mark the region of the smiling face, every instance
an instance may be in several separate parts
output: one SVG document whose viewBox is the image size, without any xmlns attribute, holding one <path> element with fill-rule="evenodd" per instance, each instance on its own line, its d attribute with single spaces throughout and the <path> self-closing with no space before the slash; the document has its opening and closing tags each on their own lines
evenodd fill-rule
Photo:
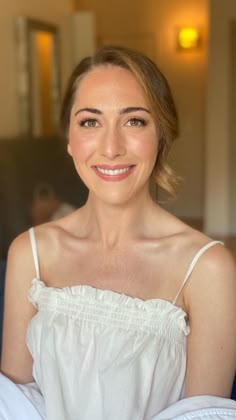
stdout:
<svg viewBox="0 0 236 420">
<path fill-rule="evenodd" d="M 139 194 L 148 192 L 149 179 L 156 161 L 158 146 L 158 136 L 156 127 L 150 111 L 150 107 L 142 89 L 130 71 L 117 66 L 99 66 L 86 74 L 79 83 L 71 113 L 70 120 L 68 151 L 71 155 L 78 173 L 92 194 L 98 198 L 114 204 L 120 204 L 129 201 Z"/>
</svg>

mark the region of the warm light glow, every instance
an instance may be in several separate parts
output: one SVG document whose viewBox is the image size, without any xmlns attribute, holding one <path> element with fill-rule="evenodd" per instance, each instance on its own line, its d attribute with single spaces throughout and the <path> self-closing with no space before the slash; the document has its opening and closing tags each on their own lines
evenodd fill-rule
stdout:
<svg viewBox="0 0 236 420">
<path fill-rule="evenodd" d="M 198 29 L 193 27 L 183 27 L 185 28 L 181 28 L 178 33 L 178 47 L 182 49 L 194 49 L 198 47 L 200 42 L 200 37 Z"/>
<path fill-rule="evenodd" d="M 38 80 L 40 96 L 41 118 L 42 129 L 44 134 L 50 135 L 52 131 L 51 116 L 51 101 L 52 79 L 52 67 L 53 41 L 53 37 L 51 33 L 42 31 L 37 31 L 35 35 L 36 39 L 36 46 L 38 58 Z"/>
</svg>

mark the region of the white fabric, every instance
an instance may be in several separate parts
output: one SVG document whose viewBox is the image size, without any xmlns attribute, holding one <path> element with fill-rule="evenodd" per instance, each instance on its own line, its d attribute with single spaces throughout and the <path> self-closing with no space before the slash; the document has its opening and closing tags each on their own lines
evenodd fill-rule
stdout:
<svg viewBox="0 0 236 420">
<path fill-rule="evenodd" d="M 151 420 L 194 420 L 199 419 L 206 420 L 231 420 L 236 419 L 236 402 L 232 400 L 218 397 L 210 396 L 196 396 L 183 399 L 175 403 L 157 415 L 148 420 Z"/>
<path fill-rule="evenodd" d="M 78 286 L 62 289 L 49 288 L 36 278 L 29 294 L 31 302 L 38 307 L 39 313 L 31 320 L 26 341 L 34 359 L 33 375 L 44 396 L 48 420 L 93 420 L 147 419 L 181 398 L 183 389 L 186 365 L 186 338 L 189 332 L 185 319 L 186 314 L 183 310 L 166 301 L 156 299 L 145 302 L 112 292 L 99 290 L 86 286 Z"/>
<path fill-rule="evenodd" d="M 63 288 L 63 289 L 48 287 L 36 276 L 29 292 L 29 299 L 39 309 L 37 314 L 31 321 L 28 329 L 27 343 L 33 357 L 33 375 L 44 397 L 48 420 L 145 420 L 153 418 L 164 409 L 181 399 L 183 394 L 186 365 L 186 350 L 189 328 L 186 322 L 186 314 L 182 309 L 167 301 L 160 299 L 152 299 L 144 301 L 111 291 L 98 289 L 84 285 Z M 37 249 L 34 240 L 31 245 Z"/>
<path fill-rule="evenodd" d="M 30 240 L 31 244 L 32 252 L 34 263 L 36 275 L 37 278 L 41 277 L 40 276 L 39 266 L 39 262 L 38 258 L 36 242 L 34 233 L 34 229 L 32 228 L 30 229 L 29 230 Z"/>
<path fill-rule="evenodd" d="M 33 383 L 21 384 L 17 384 L 17 387 L 23 392 L 24 396 L 28 398 L 36 409 L 41 417 L 40 418 L 44 419 L 46 416 L 45 408 L 44 399 L 36 383 L 32 382 Z"/>
<path fill-rule="evenodd" d="M 41 420 L 45 418 L 43 399 L 40 393 L 35 384 L 21 385 L 19 386 L 15 384 L 3 375 L 0 372 L 0 420 Z"/>
<path fill-rule="evenodd" d="M 0 420 L 47 420 L 48 418 L 45 413 L 45 409 L 42 396 L 36 384 L 32 383 L 24 385 L 16 385 L 0 373 Z M 208 420 L 231 420 L 236 419 L 236 402 L 228 399 L 221 398 L 210 396 L 201 396 L 197 397 L 192 397 L 181 400 L 173 404 L 163 411 L 147 420 L 195 420 L 199 419 Z M 79 413 L 77 417 L 71 419 L 83 420 L 84 416 Z M 104 420 L 113 420 L 114 416 L 111 412 L 111 416 Z M 98 417 L 91 417 L 92 420 Z M 65 420 L 69 420 L 66 416 Z M 130 417 L 135 420 L 137 418 Z M 147 419 L 145 416 L 143 419 Z"/>
</svg>

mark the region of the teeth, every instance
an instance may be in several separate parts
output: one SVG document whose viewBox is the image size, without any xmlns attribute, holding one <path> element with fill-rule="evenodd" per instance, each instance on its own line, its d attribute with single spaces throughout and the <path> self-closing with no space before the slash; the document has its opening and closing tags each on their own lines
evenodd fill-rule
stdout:
<svg viewBox="0 0 236 420">
<path fill-rule="evenodd" d="M 131 168 L 129 167 L 128 167 L 120 169 L 115 169 L 113 170 L 109 169 L 105 169 L 97 167 L 96 168 L 100 173 L 113 176 L 116 175 L 122 174 L 126 172 Z"/>
</svg>

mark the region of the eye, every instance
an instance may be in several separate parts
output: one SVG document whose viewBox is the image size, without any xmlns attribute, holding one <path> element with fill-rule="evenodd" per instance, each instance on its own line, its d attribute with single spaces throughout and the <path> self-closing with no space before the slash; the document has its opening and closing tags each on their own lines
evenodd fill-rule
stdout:
<svg viewBox="0 0 236 420">
<path fill-rule="evenodd" d="M 81 121 L 80 120 L 79 124 L 81 127 L 90 128 L 94 128 L 98 126 L 98 121 L 95 119 L 85 119 Z"/>
<path fill-rule="evenodd" d="M 137 127 L 146 126 L 147 124 L 145 120 L 140 118 L 132 118 L 128 120 L 127 124 L 128 126 Z"/>
</svg>

